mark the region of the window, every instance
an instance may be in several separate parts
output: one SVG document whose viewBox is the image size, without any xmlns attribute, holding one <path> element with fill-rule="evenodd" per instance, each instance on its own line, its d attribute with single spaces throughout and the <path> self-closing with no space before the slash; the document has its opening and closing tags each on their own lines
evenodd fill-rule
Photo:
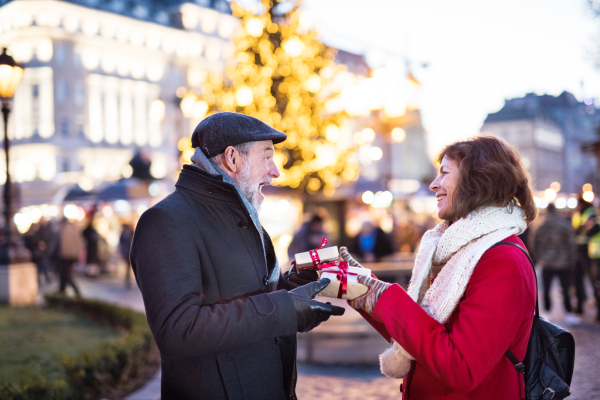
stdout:
<svg viewBox="0 0 600 400">
<path fill-rule="evenodd" d="M 60 65 L 64 64 L 66 60 L 66 48 L 65 44 L 60 42 L 56 42 L 55 47 L 55 59 L 57 64 Z"/>
<path fill-rule="evenodd" d="M 65 157 L 62 161 L 62 170 L 63 172 L 67 172 L 70 171 L 70 164 L 68 159 L 66 158 Z"/>
<path fill-rule="evenodd" d="M 76 105 L 81 106 L 83 106 L 85 102 L 85 89 L 83 83 L 79 82 L 78 81 L 75 85 L 74 92 L 74 98 Z"/>
<path fill-rule="evenodd" d="M 76 67 L 81 68 L 82 66 L 82 61 L 81 54 L 78 52 L 76 52 L 73 59 L 74 59 L 74 64 Z"/>
<path fill-rule="evenodd" d="M 60 123 L 60 128 L 61 136 L 64 137 L 68 137 L 69 135 L 69 122 L 67 119 L 63 119 Z"/>
<path fill-rule="evenodd" d="M 32 95 L 33 99 L 38 99 L 39 97 L 39 85 L 32 85 Z"/>
<path fill-rule="evenodd" d="M 84 138 L 85 136 L 84 125 L 82 124 L 78 124 L 77 127 L 77 133 L 80 138 Z"/>
<path fill-rule="evenodd" d="M 57 85 L 57 101 L 62 102 L 64 102 L 68 100 L 69 94 L 69 89 L 68 82 L 66 81 L 59 81 Z"/>
</svg>

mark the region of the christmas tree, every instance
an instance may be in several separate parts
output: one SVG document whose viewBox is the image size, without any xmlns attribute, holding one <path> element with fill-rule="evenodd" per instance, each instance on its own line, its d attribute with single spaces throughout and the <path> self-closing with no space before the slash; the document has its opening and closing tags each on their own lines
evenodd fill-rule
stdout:
<svg viewBox="0 0 600 400">
<path fill-rule="evenodd" d="M 328 100 L 338 95 L 328 83 L 344 68 L 334 63 L 335 51 L 318 41 L 316 30 L 304 29 L 298 3 L 290 10 L 280 11 L 282 7 L 290 4 L 276 1 L 262 0 L 263 13 L 257 14 L 243 8 L 237 3 L 231 3 L 232 13 L 241 20 L 242 25 L 234 39 L 235 55 L 227 62 L 225 75 L 208 74 L 199 92 L 188 92 L 182 100 L 183 114 L 210 114 L 221 111 L 238 112 L 256 117 L 288 135 L 287 141 L 276 145 L 275 161 L 282 175 L 273 184 L 303 189 L 312 194 L 321 191 L 327 196 L 332 196 L 340 185 L 358 178 L 359 167 L 353 156 L 353 149 L 346 143 L 336 143 L 339 135 L 339 128 L 349 118 L 344 111 L 331 112 L 331 107 L 327 107 Z"/>
</svg>

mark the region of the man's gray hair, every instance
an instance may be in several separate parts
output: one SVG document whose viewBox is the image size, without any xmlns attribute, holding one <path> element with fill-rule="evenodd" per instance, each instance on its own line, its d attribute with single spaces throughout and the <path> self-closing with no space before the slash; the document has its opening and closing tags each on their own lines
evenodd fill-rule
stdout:
<svg viewBox="0 0 600 400">
<path fill-rule="evenodd" d="M 234 147 L 244 158 L 256 142 L 254 141 L 250 141 L 252 142 L 246 142 L 232 147 Z M 209 159 L 209 160 L 216 165 L 219 166 L 223 164 L 223 157 L 224 153 L 221 153 Z"/>
</svg>

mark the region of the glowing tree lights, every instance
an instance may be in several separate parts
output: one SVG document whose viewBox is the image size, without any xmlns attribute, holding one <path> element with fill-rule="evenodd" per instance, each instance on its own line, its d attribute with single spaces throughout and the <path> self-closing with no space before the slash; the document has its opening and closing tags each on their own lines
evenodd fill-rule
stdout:
<svg viewBox="0 0 600 400">
<path fill-rule="evenodd" d="M 219 111 L 240 112 L 256 117 L 289 135 L 284 143 L 276 145 L 275 160 L 282 175 L 274 182 L 278 185 L 304 189 L 309 193 L 321 192 L 330 197 L 341 184 L 358 178 L 359 168 L 351 155 L 353 149 L 346 143 L 337 143 L 339 129 L 348 117 L 344 111 L 330 112 L 325 107 L 327 100 L 338 94 L 328 85 L 341 68 L 334 63 L 335 52 L 318 41 L 316 32 L 305 27 L 297 6 L 287 13 L 279 13 L 278 1 L 262 0 L 263 14 L 257 15 L 232 2 L 232 12 L 242 20 L 242 26 L 234 39 L 236 52 L 226 66 L 225 76 L 210 74 L 204 79 L 200 92 L 187 91 L 182 99 L 181 106 L 184 115 L 200 119 Z"/>
</svg>

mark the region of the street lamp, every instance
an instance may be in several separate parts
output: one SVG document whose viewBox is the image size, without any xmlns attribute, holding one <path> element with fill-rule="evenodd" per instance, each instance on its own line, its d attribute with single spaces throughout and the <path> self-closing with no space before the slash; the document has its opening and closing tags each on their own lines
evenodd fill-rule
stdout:
<svg viewBox="0 0 600 400">
<path fill-rule="evenodd" d="M 12 196 L 11 183 L 9 171 L 9 149 L 8 126 L 8 119 L 11 109 L 12 98 L 23 76 L 23 68 L 17 65 L 14 59 L 6 53 L 6 48 L 4 48 L 0 57 L 0 96 L 2 104 L 1 110 L 3 115 L 4 127 L 4 146 L 6 166 L 6 179 L 3 196 L 4 202 L 5 231 L 4 232 L 4 248 L 8 250 L 12 243 L 11 237 L 12 215 Z M 8 258 L 8 254 L 3 255 Z"/>
</svg>

